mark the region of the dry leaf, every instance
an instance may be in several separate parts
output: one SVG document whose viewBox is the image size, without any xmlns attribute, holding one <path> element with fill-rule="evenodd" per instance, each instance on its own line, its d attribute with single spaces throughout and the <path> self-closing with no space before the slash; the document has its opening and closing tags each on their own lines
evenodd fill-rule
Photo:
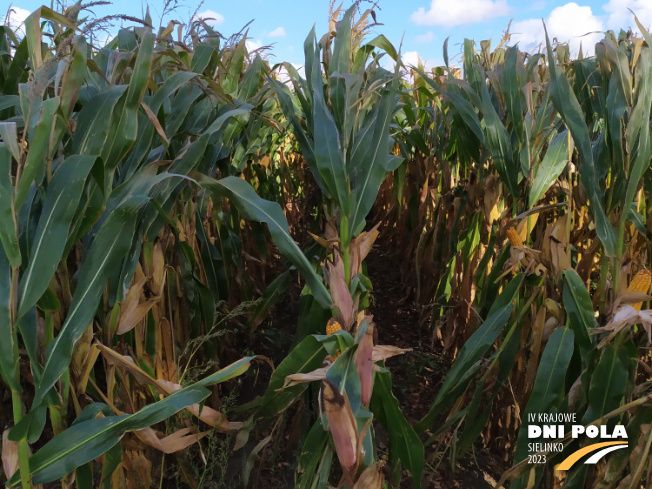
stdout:
<svg viewBox="0 0 652 489">
<path fill-rule="evenodd" d="M 368 467 L 363 471 L 358 480 L 353 487 L 353 489 L 382 489 L 384 481 L 384 475 L 382 469 L 385 464 L 385 462 L 381 460 L 375 464 Z"/>
<path fill-rule="evenodd" d="M 280 390 L 302 383 L 315 381 L 324 379 L 330 366 L 330 365 L 320 368 L 308 373 L 300 373 L 289 375 L 285 378 L 285 381 L 283 386 Z"/>
<path fill-rule="evenodd" d="M 399 355 L 412 351 L 412 348 L 403 349 L 393 345 L 377 345 L 373 347 L 372 358 L 372 362 L 374 363 Z"/>
<path fill-rule="evenodd" d="M 133 432 L 141 441 L 165 453 L 169 454 L 180 451 L 197 442 L 211 432 L 209 431 L 198 433 L 193 433 L 191 428 L 183 428 L 163 438 L 159 438 L 153 429 L 149 428 L 145 428 Z"/>
<path fill-rule="evenodd" d="M 3 470 L 7 479 L 10 479 L 18 469 L 18 443 L 13 441 L 9 440 L 8 435 L 10 430 L 6 429 L 3 433 L 2 438 L 2 460 Z"/>
<path fill-rule="evenodd" d="M 329 286 L 333 303 L 339 313 L 338 318 L 346 330 L 350 331 L 352 325 L 355 317 L 355 306 L 347 285 L 345 280 L 343 262 L 341 259 L 337 259 L 337 265 L 330 262 L 327 263 L 328 271 Z"/>
<path fill-rule="evenodd" d="M 354 355 L 354 359 L 357 371 L 360 378 L 361 390 L 361 401 L 363 405 L 367 406 L 370 402 L 373 384 L 374 375 L 373 364 L 373 331 L 374 327 L 373 324 L 369 324 L 362 339 L 360 341 L 357 349 Z"/>
<path fill-rule="evenodd" d="M 358 435 L 356 422 L 347 397 L 339 392 L 336 386 L 328 380 L 322 380 L 321 397 L 321 407 L 328 421 L 328 427 L 332 434 L 335 447 L 340 463 L 345 470 L 349 472 L 354 468 L 357 462 L 358 454 Z"/>
<path fill-rule="evenodd" d="M 135 379 L 142 383 L 155 386 L 157 392 L 168 395 L 182 388 L 181 385 L 162 379 L 155 379 L 138 367 L 130 357 L 121 355 L 104 345 L 98 344 L 97 346 L 105 357 L 109 364 L 118 365 L 128 369 Z M 187 410 L 207 424 L 223 432 L 228 432 L 240 429 L 244 424 L 241 422 L 229 422 L 224 415 L 206 405 L 200 410 L 199 404 L 195 404 L 186 408 Z"/>
</svg>

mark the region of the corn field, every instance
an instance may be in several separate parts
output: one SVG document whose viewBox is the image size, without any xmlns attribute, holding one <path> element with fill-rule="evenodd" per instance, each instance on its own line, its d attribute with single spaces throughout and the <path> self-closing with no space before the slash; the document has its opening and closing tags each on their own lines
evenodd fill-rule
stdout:
<svg viewBox="0 0 652 489">
<path fill-rule="evenodd" d="M 642 36 L 608 31 L 591 56 L 572 57 L 568 45 L 548 42 L 541 53 L 525 53 L 506 36 L 498 43 L 465 41 L 459 65 L 450 64 L 447 42 L 443 47 L 445 65 L 433 69 L 403 64 L 400 50 L 385 37 L 368 35 L 377 13 L 356 6 L 332 9 L 328 32 L 306 35 L 303 71 L 288 63 L 271 63 L 264 50 L 248 51 L 245 32 L 226 38 L 201 19 L 154 28 L 152 18 L 134 19 L 102 47 L 93 36 L 99 23 L 79 3 L 59 12 L 43 6 L 26 19 L 23 33 L 0 26 L 0 412 L 2 483 L 9 488 L 272 487 L 374 489 L 397 487 L 459 487 L 471 465 L 483 469 L 486 487 L 652 489 L 652 315 L 650 290 L 652 259 L 652 35 L 637 21 Z M 626 431 L 625 446 L 594 463 L 560 469 L 567 456 L 603 439 L 571 436 L 570 424 L 611 433 Z M 530 420 L 566 414 L 559 437 L 534 440 L 527 429 Z M 410 323 L 394 324 L 379 298 L 392 276 L 392 299 L 411 307 Z M 406 395 L 408 373 L 432 372 L 435 381 L 418 385 L 416 399 Z M 392 258 L 383 271 L 373 264 L 381 255 Z"/>
</svg>

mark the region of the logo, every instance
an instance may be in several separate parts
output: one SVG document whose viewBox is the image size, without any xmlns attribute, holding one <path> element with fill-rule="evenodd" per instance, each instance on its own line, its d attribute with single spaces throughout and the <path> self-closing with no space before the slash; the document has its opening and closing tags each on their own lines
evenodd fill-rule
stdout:
<svg viewBox="0 0 652 489">
<path fill-rule="evenodd" d="M 582 448 L 576 451 L 565 459 L 562 463 L 557 466 L 556 470 L 563 471 L 570 470 L 573 465 L 583 457 L 593 452 L 598 451 L 584 462 L 584 464 L 595 464 L 603 457 L 609 453 L 616 450 L 627 447 L 627 443 L 613 441 L 615 442 L 605 442 L 593 444 Z"/>
<path fill-rule="evenodd" d="M 528 413 L 528 419 L 527 436 L 529 440 L 541 439 L 550 441 L 528 442 L 528 464 L 541 464 L 546 463 L 546 455 L 540 452 L 559 453 L 564 450 L 563 440 L 567 438 L 574 439 L 586 438 L 591 439 L 598 439 L 601 441 L 583 447 L 577 450 L 564 459 L 555 469 L 559 471 L 567 471 L 583 458 L 590 455 L 583 464 L 595 464 L 608 454 L 628 446 L 626 429 L 623 425 L 615 425 L 612 429 L 603 425 L 586 425 L 578 424 L 575 413 Z"/>
</svg>

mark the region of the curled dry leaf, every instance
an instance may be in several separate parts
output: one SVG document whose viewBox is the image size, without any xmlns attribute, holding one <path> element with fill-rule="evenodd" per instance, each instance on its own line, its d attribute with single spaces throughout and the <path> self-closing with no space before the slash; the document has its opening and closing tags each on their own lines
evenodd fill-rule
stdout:
<svg viewBox="0 0 652 489">
<path fill-rule="evenodd" d="M 541 260 L 546 267 L 552 270 L 556 277 L 562 271 L 572 268 L 569 254 L 567 250 L 568 244 L 568 237 L 569 215 L 566 214 L 553 223 L 549 224 L 546 228 L 542 246 Z"/>
<path fill-rule="evenodd" d="M 9 440 L 8 436 L 10 429 L 5 429 L 2 436 L 2 459 L 3 471 L 8 481 L 18 469 L 18 443 L 13 441 Z"/>
<path fill-rule="evenodd" d="M 133 282 L 121 306 L 120 315 L 116 334 L 121 335 L 126 333 L 132 329 L 143 320 L 152 307 L 160 301 L 160 295 L 153 298 L 141 301 L 144 298 L 143 289 L 147 279 L 142 270 L 142 268 L 139 263 L 134 277 Z M 158 287 L 163 287 L 164 281 L 160 276 L 159 275 L 156 279 L 161 281 Z M 156 251 L 153 256 L 156 257 Z M 160 270 L 157 274 L 160 275 Z"/>
<path fill-rule="evenodd" d="M 327 372 L 331 365 L 327 365 L 308 373 L 299 373 L 286 376 L 285 382 L 282 388 L 277 390 L 282 390 L 289 387 L 302 383 L 315 381 L 325 379 Z"/>
<path fill-rule="evenodd" d="M 93 326 L 91 322 L 86 329 L 79 340 L 75 344 L 71 361 L 71 369 L 74 376 L 78 378 L 82 376 L 89 357 L 89 352 L 93 338 Z"/>
<path fill-rule="evenodd" d="M 638 311 L 630 305 L 625 305 L 620 307 L 606 326 L 592 329 L 594 334 L 601 333 L 609 333 L 600 343 L 597 347 L 601 348 L 605 346 L 623 329 L 629 327 L 639 324 L 645 329 L 648 339 L 648 345 L 652 343 L 652 310 L 648 309 L 646 310 Z"/>
<path fill-rule="evenodd" d="M 500 219 L 501 210 L 499 207 L 502 195 L 502 187 L 498 175 L 489 175 L 485 181 L 485 187 L 483 207 L 485 218 L 490 227 L 495 220 Z"/>
<path fill-rule="evenodd" d="M 211 431 L 196 433 L 190 428 L 185 428 L 178 430 L 171 434 L 160 439 L 152 428 L 145 428 L 133 432 L 135 436 L 139 438 L 143 442 L 162 452 L 169 454 L 180 451 L 197 442 L 206 435 Z"/>
<path fill-rule="evenodd" d="M 362 263 L 371 250 L 371 249 L 379 234 L 378 229 L 380 225 L 380 222 L 375 225 L 373 229 L 367 232 L 363 232 L 356 238 L 352 240 L 350 248 L 350 276 L 353 277 L 362 271 Z"/>
<path fill-rule="evenodd" d="M 341 465 L 345 471 L 350 472 L 356 465 L 358 458 L 358 439 L 357 424 L 347 397 L 339 392 L 336 386 L 328 380 L 322 380 L 321 395 L 321 408 L 325 415 L 328 421 L 328 427 L 332 434 L 336 452 Z"/>
<path fill-rule="evenodd" d="M 405 349 L 392 345 L 377 345 L 373 347 L 372 358 L 372 362 L 375 363 L 379 361 L 385 360 L 394 356 L 401 355 L 407 352 L 412 351 L 412 348 Z"/>
<path fill-rule="evenodd" d="M 186 409 L 205 423 L 222 432 L 228 432 L 241 429 L 243 426 L 243 422 L 229 422 L 225 415 L 207 406 L 200 407 L 199 403 L 186 407 Z M 171 382 L 159 379 L 158 382 L 164 389 L 169 389 L 169 393 L 171 393 L 182 388 L 182 386 Z"/>
<path fill-rule="evenodd" d="M 353 487 L 353 489 L 382 489 L 384 481 L 384 474 L 382 469 L 385 464 L 385 462 L 381 460 L 375 464 L 368 467 L 364 470 Z"/>
<path fill-rule="evenodd" d="M 177 390 L 181 389 L 181 385 L 162 379 L 155 379 L 148 374 L 135 364 L 131 357 L 121 355 L 113 350 L 101 344 L 96 344 L 109 364 L 119 366 L 127 369 L 134 377 L 138 381 L 143 384 L 148 384 L 154 386 L 157 392 L 161 394 L 169 395 Z M 200 410 L 199 404 L 195 404 L 186 408 L 190 412 L 204 422 L 209 425 L 220 431 L 228 432 L 240 429 L 244 424 L 240 422 L 229 422 L 225 416 L 212 408 L 205 406 Z"/>
<path fill-rule="evenodd" d="M 360 378 L 361 392 L 361 401 L 363 405 L 367 406 L 370 402 L 373 384 L 374 375 L 373 364 L 373 333 L 374 327 L 371 323 L 367 328 L 364 335 L 359 344 L 354 356 L 355 365 Z"/>
<path fill-rule="evenodd" d="M 317 242 L 317 243 L 328 251 L 332 250 L 334 244 L 339 242 L 339 239 L 326 239 L 314 234 L 310 232 L 307 233 Z"/>
<path fill-rule="evenodd" d="M 339 242 L 339 233 L 333 223 L 329 221 L 327 221 L 325 225 L 324 234 L 326 240 L 331 241 L 335 241 Z"/>
<path fill-rule="evenodd" d="M 336 254 L 336 263 L 327 262 L 329 286 L 334 306 L 337 310 L 342 324 L 346 330 L 350 330 L 355 317 L 356 308 L 345 280 L 343 262 Z"/>
<path fill-rule="evenodd" d="M 523 242 L 526 242 L 528 237 L 528 232 L 533 230 L 538 220 L 539 213 L 531 214 L 520 220 L 516 226 L 516 231 Z"/>
<path fill-rule="evenodd" d="M 620 295 L 615 299 L 614 304 L 614 309 L 618 309 L 621 304 L 627 304 L 631 305 L 639 303 L 646 302 L 652 300 L 652 296 L 641 292 L 626 292 Z"/>
<path fill-rule="evenodd" d="M 153 252 L 152 261 L 152 266 L 151 281 L 152 289 L 158 296 L 162 295 L 165 282 L 166 271 L 165 266 L 165 259 L 160 242 L 156 242 Z"/>
<path fill-rule="evenodd" d="M 288 375 L 285 380 L 283 387 L 280 388 L 279 391 L 292 386 L 307 382 L 320 381 L 326 378 L 328 370 L 331 366 L 330 363 L 310 372 L 306 373 L 300 373 Z M 405 349 L 390 345 L 377 345 L 373 347 L 371 354 L 371 365 L 372 369 L 376 362 L 386 360 L 386 359 L 412 351 L 411 348 Z M 360 367 L 357 362 L 359 352 L 362 347 L 362 342 L 356 354 L 356 367 L 360 373 Z M 373 330 L 369 335 L 373 339 Z M 362 385 L 362 377 L 361 382 Z"/>
</svg>

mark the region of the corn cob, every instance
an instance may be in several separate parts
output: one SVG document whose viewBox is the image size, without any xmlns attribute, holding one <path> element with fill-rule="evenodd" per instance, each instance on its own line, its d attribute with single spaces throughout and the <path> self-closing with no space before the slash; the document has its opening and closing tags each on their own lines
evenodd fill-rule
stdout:
<svg viewBox="0 0 652 489">
<path fill-rule="evenodd" d="M 507 236 L 510 242 L 511 246 L 523 246 L 523 242 L 520 237 L 516 230 L 513 228 L 509 228 L 507 231 Z"/>
<path fill-rule="evenodd" d="M 342 328 L 340 324 L 335 318 L 330 318 L 326 326 L 326 331 L 327 335 L 330 335 L 342 329 Z"/>
<path fill-rule="evenodd" d="M 649 291 L 652 280 L 652 273 L 648 270 L 643 269 L 639 271 L 635 276 L 630 283 L 628 287 L 627 292 L 639 292 L 645 294 Z M 640 302 L 638 303 L 630 304 L 639 312 L 643 304 L 644 303 Z"/>
</svg>

